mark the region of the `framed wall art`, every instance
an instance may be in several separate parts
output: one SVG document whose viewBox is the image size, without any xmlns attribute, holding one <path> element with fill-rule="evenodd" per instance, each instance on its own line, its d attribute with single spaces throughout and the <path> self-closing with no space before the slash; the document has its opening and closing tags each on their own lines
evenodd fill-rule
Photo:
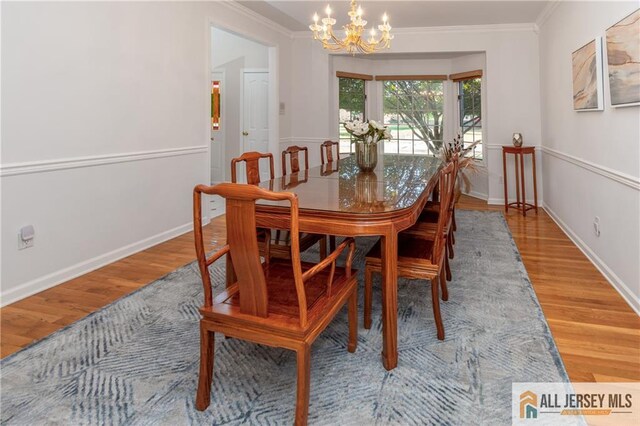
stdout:
<svg viewBox="0 0 640 426">
<path fill-rule="evenodd" d="M 573 98 L 573 106 L 575 111 L 592 111 L 603 110 L 604 106 L 603 97 L 603 78 L 602 55 L 602 38 L 598 37 L 572 53 Z"/>
</svg>

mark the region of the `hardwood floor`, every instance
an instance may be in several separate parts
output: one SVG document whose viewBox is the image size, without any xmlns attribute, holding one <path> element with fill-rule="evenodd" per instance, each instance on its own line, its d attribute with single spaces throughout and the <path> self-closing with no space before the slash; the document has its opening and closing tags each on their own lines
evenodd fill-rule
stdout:
<svg viewBox="0 0 640 426">
<path fill-rule="evenodd" d="M 531 212 L 525 219 L 514 210 L 505 215 L 570 377 L 572 381 L 640 381 L 640 318 L 545 212 L 541 209 L 537 216 Z M 38 340 L 195 259 L 192 233 L 188 233 L 0 309 L 1 329 L 0 349 L 2 358 Z M 223 244 L 225 238 L 224 221 L 221 216 L 205 228 L 205 241 L 211 241 L 213 247 Z M 458 205 L 459 209 L 492 210 L 503 211 L 502 206 L 488 206 L 485 202 L 469 197 L 463 197 Z"/>
</svg>

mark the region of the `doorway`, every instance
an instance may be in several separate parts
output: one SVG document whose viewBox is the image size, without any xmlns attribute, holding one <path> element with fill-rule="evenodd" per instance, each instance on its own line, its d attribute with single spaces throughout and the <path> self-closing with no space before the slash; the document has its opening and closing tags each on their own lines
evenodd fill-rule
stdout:
<svg viewBox="0 0 640 426">
<path fill-rule="evenodd" d="M 230 180 L 231 176 L 230 164 L 232 159 L 247 151 L 276 152 L 278 148 L 277 115 L 277 85 L 276 74 L 277 52 L 275 48 L 219 27 L 211 22 L 210 55 L 210 74 L 212 88 L 215 81 L 219 83 L 219 124 L 214 129 L 213 118 L 214 100 L 212 95 L 212 120 L 210 150 L 210 182 L 214 184 Z M 211 197 L 210 218 L 224 213 L 224 204 L 219 197 Z M 268 178 L 269 168 L 267 164 L 261 167 L 261 178 Z M 238 169 L 239 182 L 246 182 L 244 170 Z"/>
</svg>

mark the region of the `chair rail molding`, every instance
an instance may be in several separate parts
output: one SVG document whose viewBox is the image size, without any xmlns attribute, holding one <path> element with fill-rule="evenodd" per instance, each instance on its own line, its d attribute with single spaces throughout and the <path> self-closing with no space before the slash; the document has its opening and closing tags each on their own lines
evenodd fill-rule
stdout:
<svg viewBox="0 0 640 426">
<path fill-rule="evenodd" d="M 630 187 L 640 192 L 640 178 L 602 166 L 584 159 L 579 158 L 547 147 L 542 147 L 542 152 L 546 154 L 567 162 L 571 163 L 589 171 Z"/>
<path fill-rule="evenodd" d="M 124 153 L 109 154 L 79 157 L 26 162 L 0 164 L 0 177 L 46 172 L 86 167 L 91 167 L 112 164 L 155 159 L 159 158 L 208 153 L 208 146 L 204 145 L 179 148 L 172 148 Z"/>
<path fill-rule="evenodd" d="M 285 137 L 280 139 L 279 143 L 288 145 L 305 144 L 321 144 L 328 140 L 332 140 L 332 138 L 330 137 Z"/>
</svg>

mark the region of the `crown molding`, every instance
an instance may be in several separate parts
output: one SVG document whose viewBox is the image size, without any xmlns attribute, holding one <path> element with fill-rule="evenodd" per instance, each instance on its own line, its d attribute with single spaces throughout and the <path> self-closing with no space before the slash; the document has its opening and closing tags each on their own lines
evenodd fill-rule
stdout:
<svg viewBox="0 0 640 426">
<path fill-rule="evenodd" d="M 520 23 L 516 24 L 502 24 L 480 25 L 452 26 L 418 27 L 413 27 L 393 28 L 393 34 L 419 35 L 423 34 L 444 33 L 449 33 L 492 32 L 511 32 L 522 31 L 527 32 L 536 30 L 535 23 Z M 312 38 L 312 31 L 296 31 L 292 33 L 292 39 L 303 39 Z"/>
<path fill-rule="evenodd" d="M 281 34 L 289 38 L 293 38 L 294 32 L 279 24 L 269 19 L 264 16 L 259 14 L 237 2 L 237 0 L 228 0 L 224 1 L 224 5 L 229 8 L 238 13 L 248 18 L 258 22 L 262 24 L 268 28 Z"/>
<path fill-rule="evenodd" d="M 540 29 L 546 22 L 556 9 L 560 3 L 561 0 L 550 0 L 543 10 L 540 13 L 536 19 L 534 26 L 535 26 L 535 32 L 538 33 Z"/>
</svg>

